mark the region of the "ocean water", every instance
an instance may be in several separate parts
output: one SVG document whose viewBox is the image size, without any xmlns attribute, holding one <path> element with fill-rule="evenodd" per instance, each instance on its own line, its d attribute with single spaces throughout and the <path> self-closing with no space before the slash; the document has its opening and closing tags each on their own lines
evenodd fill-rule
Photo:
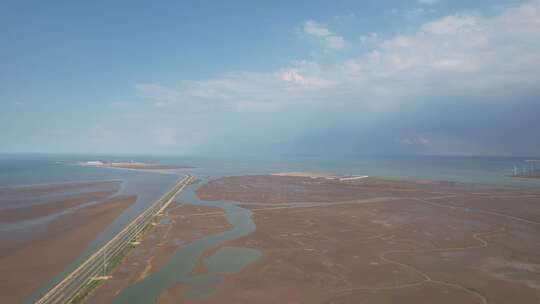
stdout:
<svg viewBox="0 0 540 304">
<path fill-rule="evenodd" d="M 446 181 L 526 187 L 540 187 L 540 179 L 525 179 L 509 177 L 515 165 L 519 167 L 528 165 L 525 161 L 532 158 L 504 157 L 465 157 L 443 156 L 381 156 L 379 157 L 336 158 L 324 157 L 280 157 L 260 159 L 256 158 L 206 158 L 200 157 L 154 158 L 153 161 L 195 166 L 193 173 L 212 177 L 251 174 L 258 174 L 299 171 L 308 172 L 316 172 L 334 174 L 367 175 L 371 176 L 398 179 L 427 179 L 441 181 Z"/>
<path fill-rule="evenodd" d="M 122 179 L 135 178 L 168 179 L 175 175 L 191 172 L 197 175 L 214 176 L 223 176 L 249 174 L 259 174 L 298 171 L 317 172 L 335 174 L 353 174 L 402 179 L 427 179 L 474 183 L 522 186 L 540 186 L 540 179 L 523 179 L 509 177 L 514 166 L 521 167 L 527 165 L 526 160 L 531 158 L 503 157 L 462 157 L 440 156 L 393 156 L 345 158 L 321 157 L 289 157 L 255 158 L 239 157 L 235 158 L 181 157 L 82 155 L 0 155 L 0 187 L 5 186 L 73 181 Z M 66 165 L 61 162 L 66 160 L 130 160 L 157 163 L 183 165 L 197 167 L 191 170 L 178 170 L 172 174 L 158 174 L 146 172 Z"/>
</svg>

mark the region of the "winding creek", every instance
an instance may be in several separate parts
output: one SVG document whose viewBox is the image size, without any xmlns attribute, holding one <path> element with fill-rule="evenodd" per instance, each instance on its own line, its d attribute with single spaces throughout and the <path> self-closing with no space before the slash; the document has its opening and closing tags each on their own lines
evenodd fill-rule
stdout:
<svg viewBox="0 0 540 304">
<path fill-rule="evenodd" d="M 189 298 L 203 298 L 214 294 L 216 285 L 223 279 L 224 274 L 239 272 L 243 268 L 261 257 L 261 253 L 255 249 L 238 247 L 224 247 L 203 261 L 209 273 L 195 275 L 192 273 L 200 258 L 208 250 L 224 243 L 247 235 L 254 231 L 256 227 L 251 218 L 251 211 L 240 207 L 231 202 L 221 201 L 202 201 L 197 198 L 195 191 L 205 180 L 186 188 L 180 195 L 179 200 L 193 205 L 217 207 L 222 208 L 226 213 L 227 219 L 233 227 L 229 230 L 199 239 L 179 248 L 168 264 L 159 271 L 150 275 L 143 280 L 127 288 L 115 299 L 114 303 L 145 303 L 155 303 L 161 293 L 179 283 L 185 284 L 190 287 L 185 296 Z"/>
</svg>

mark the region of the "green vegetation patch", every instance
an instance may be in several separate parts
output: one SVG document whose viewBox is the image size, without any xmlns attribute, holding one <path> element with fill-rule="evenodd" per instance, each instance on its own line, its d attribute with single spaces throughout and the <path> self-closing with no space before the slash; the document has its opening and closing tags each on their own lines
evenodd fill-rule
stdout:
<svg viewBox="0 0 540 304">
<path fill-rule="evenodd" d="M 107 280 L 91 280 L 81 288 L 81 290 L 67 303 L 73 304 L 77 304 L 84 303 L 93 292 Z M 121 250 L 111 258 L 108 261 L 105 273 L 102 274 L 105 276 L 111 274 L 117 266 L 118 266 L 122 263 L 123 259 L 127 256 L 131 249 L 136 246 L 129 244 Z M 151 224 L 147 224 L 141 231 L 135 239 L 139 239 L 148 231 L 153 227 Z"/>
</svg>

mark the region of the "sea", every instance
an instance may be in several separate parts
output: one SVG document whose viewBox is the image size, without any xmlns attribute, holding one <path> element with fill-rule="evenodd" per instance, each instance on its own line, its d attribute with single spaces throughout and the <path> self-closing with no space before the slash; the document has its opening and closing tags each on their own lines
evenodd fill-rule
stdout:
<svg viewBox="0 0 540 304">
<path fill-rule="evenodd" d="M 190 170 L 182 170 L 182 172 L 191 172 L 197 174 L 217 177 L 222 176 L 287 172 L 311 172 L 348 175 L 362 175 L 398 179 L 424 179 L 470 183 L 516 186 L 540 186 L 540 179 L 511 177 L 514 167 L 530 169 L 530 164 L 527 160 L 540 159 L 540 157 L 493 157 L 471 156 L 373 156 L 351 157 L 318 157 L 310 156 L 262 158 L 250 157 L 204 157 L 184 156 L 180 157 L 166 156 L 94 155 L 12 155 L 0 154 L 0 187 L 79 181 L 142 178 L 147 183 L 163 183 L 167 186 L 175 180 L 174 175 L 180 172 L 145 172 L 133 170 L 125 170 L 74 165 L 72 161 L 90 161 L 95 160 L 118 161 L 134 161 L 196 167 Z M 539 170 L 540 164 L 535 164 Z"/>
</svg>

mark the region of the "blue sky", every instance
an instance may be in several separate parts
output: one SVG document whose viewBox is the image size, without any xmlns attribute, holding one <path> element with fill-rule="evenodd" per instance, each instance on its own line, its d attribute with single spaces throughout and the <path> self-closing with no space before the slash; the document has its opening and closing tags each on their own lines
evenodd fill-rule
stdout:
<svg viewBox="0 0 540 304">
<path fill-rule="evenodd" d="M 0 152 L 109 153 L 194 155 L 283 154 L 454 154 L 477 155 L 540 155 L 540 7 L 540 1 L 460 1 L 438 0 L 381 1 L 161 1 L 154 3 L 147 1 L 19 1 L 2 1 L 0 12 L 2 43 L 0 50 Z"/>
</svg>

